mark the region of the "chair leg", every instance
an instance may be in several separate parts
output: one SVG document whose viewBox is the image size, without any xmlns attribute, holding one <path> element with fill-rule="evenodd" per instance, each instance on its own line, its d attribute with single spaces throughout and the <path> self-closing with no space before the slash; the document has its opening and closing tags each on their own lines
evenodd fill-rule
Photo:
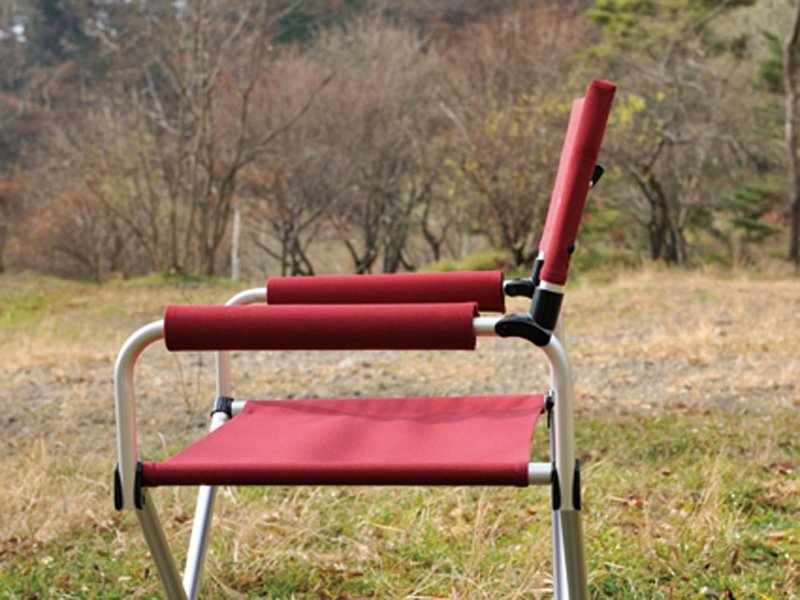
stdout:
<svg viewBox="0 0 800 600">
<path fill-rule="evenodd" d="M 142 507 L 134 510 L 139 521 L 152 556 L 155 563 L 167 597 L 171 600 L 186 600 L 186 595 L 176 566 L 161 525 L 153 500 L 145 488 L 141 491 Z"/>
<path fill-rule="evenodd" d="M 552 566 L 553 588 L 553 595 L 557 600 L 566 597 L 566 573 L 564 570 L 563 557 L 562 536 L 560 524 L 560 520 L 555 509 L 552 513 Z"/>
<path fill-rule="evenodd" d="M 194 600 L 198 597 L 201 579 L 212 521 L 216 490 L 216 486 L 199 486 L 197 501 L 183 579 L 183 585 L 189 600 Z M 231 416 L 230 398 L 219 392 L 218 398 L 215 402 L 209 431 L 212 432 L 225 423 Z M 227 353 L 219 353 L 218 360 L 218 383 L 228 376 Z"/>
<path fill-rule="evenodd" d="M 183 586 L 186 591 L 188 600 L 194 600 L 198 597 L 201 579 L 208 543 L 209 533 L 211 528 L 216 490 L 216 486 L 200 486 L 198 493 L 197 501 L 183 579 Z"/>
<path fill-rule="evenodd" d="M 554 586 L 554 597 L 559 600 L 584 600 L 589 599 L 585 564 L 582 529 L 582 520 L 580 511 L 572 509 L 553 510 L 553 536 L 554 566 L 553 570 Z"/>
</svg>

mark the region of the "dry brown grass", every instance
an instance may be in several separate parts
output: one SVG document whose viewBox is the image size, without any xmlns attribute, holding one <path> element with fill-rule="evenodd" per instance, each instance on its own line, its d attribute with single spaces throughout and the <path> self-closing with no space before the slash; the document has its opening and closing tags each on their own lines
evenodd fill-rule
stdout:
<svg viewBox="0 0 800 600">
<path fill-rule="evenodd" d="M 673 474 L 698 465 L 670 465 L 645 477 L 633 470 L 621 471 L 616 456 L 603 453 L 604 444 L 619 448 L 621 440 L 604 441 L 605 425 L 583 435 L 589 464 L 587 529 L 591 550 L 607 557 L 622 553 L 617 535 L 642 548 L 646 560 L 675 562 L 712 556 L 720 537 L 741 537 L 749 505 L 731 509 L 731 455 L 737 443 L 747 449 L 746 464 L 767 473 L 754 492 L 783 505 L 798 494 L 797 462 L 786 458 L 786 436 L 768 420 L 800 408 L 800 280 L 649 270 L 604 283 L 581 281 L 572 288 L 565 305 L 569 344 L 577 378 L 578 413 L 595 424 L 633 418 L 651 419 L 666 414 L 697 426 L 722 427 L 728 417 L 756 419 L 761 425 L 721 449 L 711 445 L 701 470 L 689 476 L 704 480 L 699 492 Z M 0 510 L 0 566 L 34 582 L 47 578 L 57 595 L 83 595 L 77 580 L 88 595 L 151 594 L 158 589 L 132 519 L 111 510 L 110 474 L 114 461 L 112 366 L 118 346 L 133 329 L 159 316 L 166 302 L 221 302 L 235 291 L 230 286 L 166 284 L 154 281 L 93 286 L 23 276 L 0 279 L 8 310 L 0 316 L 0 382 L 3 392 Z M 338 582 L 340 594 L 421 597 L 537 597 L 548 590 L 548 528 L 516 530 L 516 523 L 547 514 L 546 495 L 534 490 L 534 502 L 517 503 L 503 490 L 315 490 L 223 491 L 210 560 L 209 585 L 215 594 L 261 593 L 325 597 L 327 582 Z M 477 353 L 303 353 L 237 356 L 234 362 L 235 392 L 243 398 L 253 393 L 276 397 L 500 392 L 529 389 L 532 379 L 546 386 L 546 367 L 524 343 L 482 339 Z M 213 387 L 211 358 L 192 354 L 174 358 L 153 347 L 141 359 L 139 411 L 144 454 L 159 454 L 202 433 Z M 185 539 L 194 505 L 189 491 L 158 492 L 170 537 Z M 642 565 L 618 564 L 615 558 L 593 563 L 592 579 L 597 590 L 616 578 L 642 576 Z M 80 577 L 55 568 L 66 558 L 99 570 Z M 795 529 L 783 523 L 767 530 L 779 546 Z M 0 594 L 19 594 L 19 580 L 0 580 Z M 788 577 L 798 577 L 797 556 L 793 557 Z M 680 556 L 660 557 L 671 546 Z"/>
</svg>

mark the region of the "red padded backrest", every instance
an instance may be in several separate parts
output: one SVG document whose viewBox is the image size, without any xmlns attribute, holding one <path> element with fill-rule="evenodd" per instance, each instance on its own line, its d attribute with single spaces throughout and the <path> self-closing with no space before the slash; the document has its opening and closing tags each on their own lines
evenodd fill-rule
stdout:
<svg viewBox="0 0 800 600">
<path fill-rule="evenodd" d="M 566 282 L 572 249 L 574 245 L 606 126 L 616 87 L 608 81 L 593 80 L 589 86 L 585 97 L 574 101 L 565 140 L 560 159 L 558 172 L 539 249 L 545 254 L 540 280 L 562 285 Z"/>
</svg>

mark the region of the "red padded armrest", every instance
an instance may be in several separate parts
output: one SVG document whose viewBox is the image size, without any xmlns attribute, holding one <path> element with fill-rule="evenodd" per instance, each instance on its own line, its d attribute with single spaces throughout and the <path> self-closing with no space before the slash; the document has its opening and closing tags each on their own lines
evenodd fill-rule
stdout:
<svg viewBox="0 0 800 600">
<path fill-rule="evenodd" d="M 503 275 L 501 271 L 480 271 L 475 272 L 415 273 L 360 275 L 341 275 L 294 277 L 272 277 L 267 282 L 267 300 L 269 304 L 380 304 L 477 302 L 479 310 L 504 312 Z"/>
<path fill-rule="evenodd" d="M 471 350 L 475 348 L 476 339 L 473 327 L 473 318 L 477 313 L 475 302 L 455 304 L 357 305 L 199 306 L 169 305 L 164 316 L 165 342 L 170 351 L 203 350 L 409 350 Z"/>
<path fill-rule="evenodd" d="M 606 126 L 616 87 L 608 82 L 594 79 L 589 86 L 585 97 L 575 100 L 573 105 L 545 227 L 540 244 L 540 250 L 546 255 L 540 277 L 542 281 L 563 285 L 566 281 L 570 260 L 571 250 L 574 246 L 584 207 Z"/>
</svg>

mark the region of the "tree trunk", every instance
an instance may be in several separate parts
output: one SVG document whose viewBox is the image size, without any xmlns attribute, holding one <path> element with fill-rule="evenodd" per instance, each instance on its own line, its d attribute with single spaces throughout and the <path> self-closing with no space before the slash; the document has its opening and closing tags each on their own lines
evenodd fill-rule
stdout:
<svg viewBox="0 0 800 600">
<path fill-rule="evenodd" d="M 783 48 L 784 61 L 785 113 L 785 135 L 789 172 L 789 180 L 790 234 L 788 258 L 794 262 L 800 269 L 800 158 L 798 154 L 797 73 L 797 61 L 798 43 L 800 39 L 800 0 L 795 5 L 791 27 Z"/>
<path fill-rule="evenodd" d="M 0 197 L 0 274 L 5 273 L 5 268 L 3 256 L 8 234 L 10 217 L 10 211 L 8 207 L 11 201 L 6 199 L 7 198 Z"/>
<path fill-rule="evenodd" d="M 5 271 L 3 256 L 7 235 L 7 223 L 0 223 L 0 274 L 4 273 Z"/>
<path fill-rule="evenodd" d="M 237 202 L 234 211 L 231 250 L 231 279 L 234 281 L 238 281 L 240 277 L 240 245 L 241 231 L 242 209 L 241 202 Z"/>
</svg>

